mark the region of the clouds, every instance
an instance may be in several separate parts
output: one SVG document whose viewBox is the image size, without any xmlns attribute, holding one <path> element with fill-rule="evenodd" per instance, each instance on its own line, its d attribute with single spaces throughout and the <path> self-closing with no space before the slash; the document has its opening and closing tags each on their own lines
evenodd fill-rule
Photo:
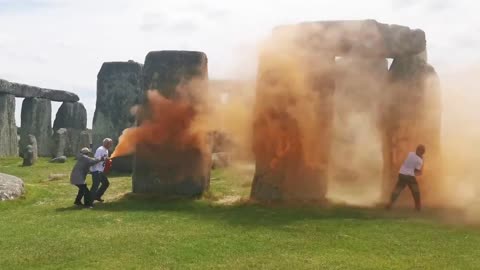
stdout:
<svg viewBox="0 0 480 270">
<path fill-rule="evenodd" d="M 426 30 L 430 60 L 442 74 L 453 67 L 480 61 L 480 55 L 477 51 L 480 46 L 480 20 L 477 15 L 477 3 L 472 0 L 367 0 L 363 1 L 341 0 L 270 0 L 256 1 L 163 0 L 81 0 L 0 0 L 0 25 L 4 26 L 0 35 L 0 78 L 51 88 L 63 89 L 77 92 L 88 108 L 89 125 L 92 121 L 96 83 L 96 76 L 103 62 L 133 60 L 143 62 L 145 55 L 151 50 L 174 49 L 201 50 L 206 52 L 209 57 L 210 78 L 223 78 L 243 76 L 255 76 L 256 50 L 259 41 L 267 36 L 272 28 L 277 25 L 312 20 L 351 19 L 376 19 L 381 22 L 401 24 Z"/>
</svg>

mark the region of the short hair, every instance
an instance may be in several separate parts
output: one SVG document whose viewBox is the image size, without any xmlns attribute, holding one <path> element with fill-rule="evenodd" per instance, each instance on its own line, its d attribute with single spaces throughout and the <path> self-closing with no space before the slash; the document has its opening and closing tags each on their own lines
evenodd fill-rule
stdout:
<svg viewBox="0 0 480 270">
<path fill-rule="evenodd" d="M 426 150 L 424 145 L 423 144 L 419 144 L 416 149 L 417 153 L 418 151 L 422 152 L 426 152 L 424 151 Z"/>
<path fill-rule="evenodd" d="M 113 141 L 113 140 L 109 138 L 105 138 L 103 141 L 103 144 L 110 143 L 114 142 Z"/>
<path fill-rule="evenodd" d="M 85 147 L 81 149 L 80 152 L 82 154 L 86 155 L 91 153 L 90 149 L 86 147 Z"/>
</svg>

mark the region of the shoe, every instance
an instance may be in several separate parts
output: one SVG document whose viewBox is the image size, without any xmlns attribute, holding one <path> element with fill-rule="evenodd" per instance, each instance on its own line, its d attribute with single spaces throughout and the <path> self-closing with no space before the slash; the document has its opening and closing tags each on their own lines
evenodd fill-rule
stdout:
<svg viewBox="0 0 480 270">
<path fill-rule="evenodd" d="M 98 199 L 94 199 L 99 202 L 104 202 L 104 200 L 100 198 L 96 198 Z"/>
<path fill-rule="evenodd" d="M 85 205 L 84 208 L 89 209 L 93 209 L 93 205 Z"/>
<path fill-rule="evenodd" d="M 80 202 L 74 202 L 74 205 L 79 206 L 85 206 Z"/>
</svg>

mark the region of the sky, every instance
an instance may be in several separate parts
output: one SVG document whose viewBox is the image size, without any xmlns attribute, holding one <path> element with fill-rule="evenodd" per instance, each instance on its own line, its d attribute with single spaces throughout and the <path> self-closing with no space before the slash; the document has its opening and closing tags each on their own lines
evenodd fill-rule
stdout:
<svg viewBox="0 0 480 270">
<path fill-rule="evenodd" d="M 368 0 L 364 1 L 350 0 L 258 0 L 254 1 L 214 0 L 70 0 L 0 0 L 0 79 L 48 88 L 67 90 L 78 94 L 88 113 L 88 124 L 90 128 L 95 107 L 96 77 L 103 62 L 132 60 L 142 63 L 148 51 L 171 49 L 204 51 L 209 57 L 209 77 L 216 79 L 254 78 L 255 74 L 258 44 L 267 37 L 274 26 L 305 21 L 363 19 L 375 19 L 383 23 L 399 24 L 422 29 L 426 32 L 429 61 L 441 75 L 469 65 L 475 65 L 480 62 L 480 18 L 477 14 L 480 4 L 473 0 Z M 20 125 L 19 118 L 21 99 L 17 99 L 17 125 Z M 59 103 L 54 103 L 52 114 L 56 113 Z"/>
</svg>

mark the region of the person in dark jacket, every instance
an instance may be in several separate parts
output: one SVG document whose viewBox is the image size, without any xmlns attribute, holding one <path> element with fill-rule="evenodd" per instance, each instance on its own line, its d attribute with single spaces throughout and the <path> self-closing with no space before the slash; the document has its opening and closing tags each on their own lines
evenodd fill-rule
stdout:
<svg viewBox="0 0 480 270">
<path fill-rule="evenodd" d="M 70 180 L 71 184 L 77 186 L 79 190 L 75 200 L 74 204 L 78 206 L 84 206 L 89 208 L 93 208 L 93 202 L 91 197 L 90 192 L 86 184 L 86 177 L 88 173 L 91 166 L 103 161 L 104 161 L 104 158 L 98 159 L 92 158 L 90 157 L 91 153 L 90 149 L 86 148 L 82 148 L 77 158 L 77 161 L 73 168 L 70 176 Z M 83 205 L 81 201 L 83 197 L 84 201 Z"/>
</svg>

